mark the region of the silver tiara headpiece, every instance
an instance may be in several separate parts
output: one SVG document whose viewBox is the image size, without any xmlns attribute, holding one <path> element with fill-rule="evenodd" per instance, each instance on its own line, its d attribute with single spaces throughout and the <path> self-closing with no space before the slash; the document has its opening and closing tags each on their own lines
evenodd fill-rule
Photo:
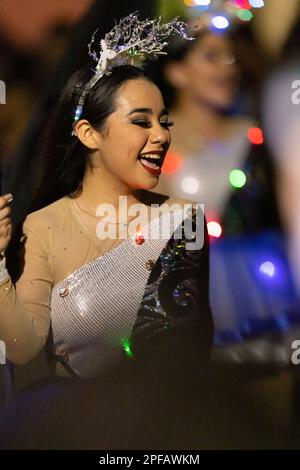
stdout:
<svg viewBox="0 0 300 470">
<path fill-rule="evenodd" d="M 105 75 L 109 75 L 113 67 L 122 65 L 129 64 L 141 67 L 143 62 L 147 59 L 154 58 L 166 53 L 163 49 L 168 45 L 167 38 L 173 34 L 177 34 L 186 39 L 191 40 L 194 38 L 188 36 L 188 26 L 177 18 L 167 23 L 162 23 L 161 18 L 153 19 L 139 20 L 137 13 L 133 13 L 121 19 L 119 23 L 114 26 L 111 31 L 106 34 L 104 38 L 100 40 L 100 52 L 97 53 L 95 49 L 95 37 L 98 30 L 93 34 L 92 39 L 88 46 L 89 55 L 97 63 L 94 76 L 81 88 L 74 116 L 73 129 L 72 135 L 75 135 L 74 130 L 74 126 L 81 116 L 85 99 L 87 95 L 98 81 Z"/>
</svg>

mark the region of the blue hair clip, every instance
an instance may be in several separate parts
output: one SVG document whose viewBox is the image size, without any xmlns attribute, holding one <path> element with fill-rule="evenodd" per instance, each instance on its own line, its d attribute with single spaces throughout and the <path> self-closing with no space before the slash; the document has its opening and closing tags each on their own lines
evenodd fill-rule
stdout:
<svg viewBox="0 0 300 470">
<path fill-rule="evenodd" d="M 83 106 L 80 104 L 78 104 L 76 108 L 73 122 L 72 136 L 76 136 L 75 130 L 74 129 L 76 124 L 80 119 L 82 114 Z"/>
</svg>

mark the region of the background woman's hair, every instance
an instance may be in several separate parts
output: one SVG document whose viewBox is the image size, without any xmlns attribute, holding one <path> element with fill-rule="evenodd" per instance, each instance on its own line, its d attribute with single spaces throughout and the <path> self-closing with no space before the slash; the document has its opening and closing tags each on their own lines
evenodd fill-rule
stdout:
<svg viewBox="0 0 300 470">
<path fill-rule="evenodd" d="M 241 71 L 240 86 L 246 93 L 253 94 L 253 102 L 259 89 L 259 86 L 267 68 L 265 61 L 257 46 L 255 37 L 249 25 L 235 25 L 230 29 L 223 32 L 213 32 L 208 29 L 201 30 L 195 35 L 196 41 L 189 41 L 174 37 L 166 50 L 167 54 L 160 57 L 158 61 L 149 62 L 146 69 L 147 73 L 162 91 L 167 108 L 171 108 L 175 106 L 176 102 L 177 90 L 169 83 L 164 74 L 164 70 L 167 64 L 184 60 L 186 56 L 195 46 L 196 42 L 211 34 L 216 35 L 223 35 L 232 41 L 234 55 Z M 256 108 L 254 102 L 252 108 Z"/>
<path fill-rule="evenodd" d="M 289 35 L 283 46 L 279 59 L 279 63 L 285 62 L 289 62 L 295 60 L 295 61 L 299 61 L 300 51 L 300 45 L 299 41 L 300 31 L 300 18 L 298 18 L 291 30 Z"/>
</svg>

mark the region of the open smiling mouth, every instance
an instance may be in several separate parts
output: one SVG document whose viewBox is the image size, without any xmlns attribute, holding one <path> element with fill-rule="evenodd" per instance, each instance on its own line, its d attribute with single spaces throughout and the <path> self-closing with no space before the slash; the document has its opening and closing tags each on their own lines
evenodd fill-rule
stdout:
<svg viewBox="0 0 300 470">
<path fill-rule="evenodd" d="M 148 153 L 150 154 L 141 154 L 138 158 L 139 161 L 145 170 L 152 174 L 157 176 L 161 174 L 161 168 L 163 161 L 163 157 L 162 155 L 152 154 Z"/>
</svg>

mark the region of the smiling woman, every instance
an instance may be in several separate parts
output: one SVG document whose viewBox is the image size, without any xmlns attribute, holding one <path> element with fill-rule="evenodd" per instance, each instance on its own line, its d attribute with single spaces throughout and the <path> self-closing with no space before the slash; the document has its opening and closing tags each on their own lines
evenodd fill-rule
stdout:
<svg viewBox="0 0 300 470">
<path fill-rule="evenodd" d="M 167 110 L 165 110 L 163 100 L 159 89 L 143 75 L 141 71 L 130 66 L 123 66 L 108 78 L 111 92 L 114 88 L 114 82 L 118 76 L 123 76 L 124 82 L 117 84 L 115 103 L 112 105 L 113 111 L 108 117 L 102 131 L 98 124 L 95 130 L 87 119 L 80 119 L 75 126 L 75 132 L 80 142 L 93 152 L 92 161 L 93 168 L 100 172 L 105 184 L 111 186 L 113 180 L 123 186 L 126 195 L 130 189 L 152 189 L 156 184 L 165 155 L 170 143 L 170 136 Z"/>
<path fill-rule="evenodd" d="M 131 337 L 149 274 L 149 265 L 162 276 L 176 267 L 176 259 L 184 261 L 184 252 L 169 254 L 169 263 L 162 262 L 160 256 L 165 256 L 169 237 L 160 235 L 167 219 L 171 216 L 179 227 L 187 213 L 182 210 L 190 201 L 173 199 L 150 192 L 157 184 L 161 166 L 170 143 L 168 115 L 159 89 L 145 76 L 143 71 L 131 65 L 115 66 L 112 73 L 100 79 L 85 100 L 80 119 L 76 121 L 72 132 L 72 121 L 77 98 L 73 93 L 89 79 L 89 70 L 85 68 L 74 75 L 68 83 L 49 130 L 47 157 L 48 164 L 34 211 L 25 220 L 23 228 L 25 254 L 23 271 L 16 284 L 16 292 L 12 287 L 8 276 L 2 288 L 6 295 L 0 317 L 5 335 L 8 359 L 21 364 L 33 358 L 45 344 L 50 331 L 54 347 L 51 352 L 58 374 L 91 377 L 112 366 L 117 358 L 122 356 L 123 339 Z M 118 220 L 129 225 L 127 213 L 144 214 L 144 220 L 138 220 L 135 234 L 121 236 L 121 231 L 99 232 L 99 222 L 107 207 L 112 207 Z M 205 254 L 192 277 L 204 294 L 198 300 L 206 306 L 199 320 L 205 330 L 210 339 L 212 334 L 210 319 L 207 286 L 208 267 L 207 248 L 205 244 L 200 251 Z M 164 320 L 165 310 L 157 299 L 156 309 L 158 317 L 153 319 L 159 330 L 174 322 Z M 197 317 L 195 307 L 192 302 L 185 314 L 185 320 Z M 194 297 L 187 283 L 184 289 L 180 288 L 180 296 Z M 187 277 L 172 281 L 172 290 L 178 288 L 177 283 L 189 279 L 190 273 L 186 272 Z M 125 198 L 128 210 L 125 214 L 121 212 L 120 198 Z M 168 286 L 160 294 L 172 298 L 172 291 L 168 295 Z M 205 340 L 202 344 L 208 358 L 208 344 Z M 99 289 L 105 293 L 105 301 L 98 296 Z M 176 243 L 184 247 L 173 235 L 171 244 Z M 107 225 L 116 224 L 113 219 Z"/>
<path fill-rule="evenodd" d="M 11 361 L 21 364 L 28 362 L 48 343 L 51 362 L 57 375 L 85 379 L 105 376 L 134 358 L 133 366 L 157 370 L 157 362 L 163 367 L 162 376 L 175 369 L 186 371 L 192 363 L 199 374 L 209 360 L 212 337 L 212 325 L 208 294 L 208 251 L 206 234 L 204 243 L 190 250 L 188 242 L 197 236 L 197 230 L 203 232 L 203 215 L 200 210 L 183 211 L 189 202 L 151 193 L 158 181 L 161 166 L 170 143 L 168 114 L 160 91 L 141 69 L 129 64 L 113 66 L 90 86 L 95 72 L 90 66 L 76 72 L 67 85 L 51 123 L 46 150 L 48 165 L 33 212 L 28 215 L 23 225 L 22 269 L 15 285 L 5 268 L 0 288 L 1 307 L 0 316 L 0 330 L 7 347 L 7 356 Z M 148 216 L 145 221 L 138 221 L 137 233 L 124 239 L 119 233 L 114 237 L 99 237 L 97 214 L 105 207 L 113 207 L 119 217 L 121 197 L 126 199 L 129 210 L 134 206 Z M 0 200 L 4 228 L 0 237 L 0 251 L 5 249 L 10 238 L 9 213 L 6 200 L 4 196 Z M 174 222 L 174 231 L 166 237 L 164 228 L 168 219 Z M 124 225 L 129 222 L 125 213 Z"/>
</svg>

